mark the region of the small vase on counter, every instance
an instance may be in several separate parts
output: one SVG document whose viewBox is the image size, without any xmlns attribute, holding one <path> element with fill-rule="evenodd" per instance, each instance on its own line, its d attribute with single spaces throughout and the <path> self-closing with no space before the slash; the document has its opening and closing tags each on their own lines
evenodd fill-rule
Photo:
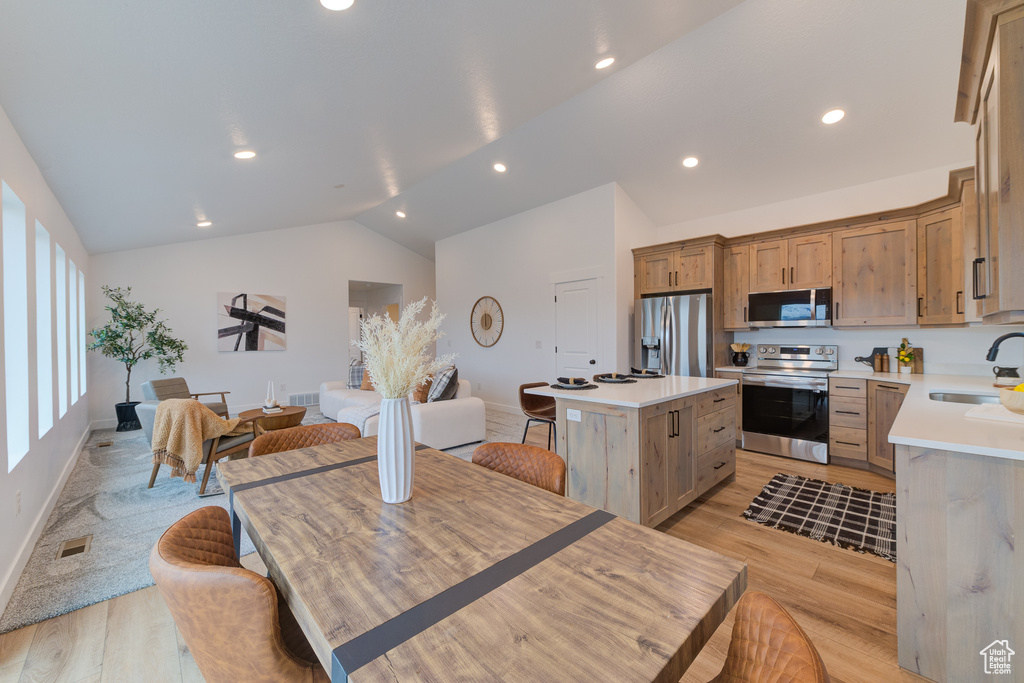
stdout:
<svg viewBox="0 0 1024 683">
<path fill-rule="evenodd" d="M 905 365 L 901 364 L 899 367 L 899 374 L 911 374 L 912 370 L 912 365 Z"/>
<path fill-rule="evenodd" d="M 734 352 L 732 356 L 732 362 L 734 366 L 743 367 L 747 366 L 749 359 L 749 352 Z"/>
</svg>

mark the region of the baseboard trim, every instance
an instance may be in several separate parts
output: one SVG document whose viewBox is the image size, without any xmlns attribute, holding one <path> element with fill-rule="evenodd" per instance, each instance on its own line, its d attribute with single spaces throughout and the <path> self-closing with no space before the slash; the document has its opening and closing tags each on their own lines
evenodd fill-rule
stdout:
<svg viewBox="0 0 1024 683">
<path fill-rule="evenodd" d="M 508 405 L 490 402 L 485 402 L 486 409 L 490 410 L 492 409 L 497 411 L 519 416 L 523 416 L 522 409 L 518 406 L 508 406 Z"/>
<path fill-rule="evenodd" d="M 80 438 L 72 455 L 68 460 L 58 480 L 52 489 L 47 501 L 35 519 L 32 532 L 19 549 L 16 562 L 0 584 L 0 615 L 4 612 L 17 584 L 17 582 L 28 563 L 32 552 L 41 535 L 46 523 L 54 509 L 57 501 L 87 442 L 93 428 L 91 422 Z"/>
</svg>

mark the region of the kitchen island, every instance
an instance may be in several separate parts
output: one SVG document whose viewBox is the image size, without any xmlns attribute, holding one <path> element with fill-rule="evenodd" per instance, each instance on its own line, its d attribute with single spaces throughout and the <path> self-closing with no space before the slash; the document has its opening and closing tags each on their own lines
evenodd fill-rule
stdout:
<svg viewBox="0 0 1024 683">
<path fill-rule="evenodd" d="M 736 404 L 737 381 L 694 377 L 669 376 L 660 378 L 641 378 L 630 384 L 597 383 L 597 389 L 575 390 L 539 387 L 526 392 L 556 399 L 556 451 L 567 463 L 566 496 L 648 526 L 658 525 L 718 482 L 735 474 Z"/>
</svg>

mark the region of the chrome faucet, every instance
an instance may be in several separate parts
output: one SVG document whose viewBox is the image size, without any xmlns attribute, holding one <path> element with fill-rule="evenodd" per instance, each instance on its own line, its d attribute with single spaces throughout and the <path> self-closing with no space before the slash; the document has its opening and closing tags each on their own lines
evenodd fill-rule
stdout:
<svg viewBox="0 0 1024 683">
<path fill-rule="evenodd" d="M 1003 335 L 995 340 L 987 353 L 986 359 L 990 362 L 995 361 L 999 350 L 1000 344 L 1008 338 L 1016 337 L 1020 337 L 1024 338 L 1024 333 L 1018 332 L 1014 332 Z"/>
</svg>

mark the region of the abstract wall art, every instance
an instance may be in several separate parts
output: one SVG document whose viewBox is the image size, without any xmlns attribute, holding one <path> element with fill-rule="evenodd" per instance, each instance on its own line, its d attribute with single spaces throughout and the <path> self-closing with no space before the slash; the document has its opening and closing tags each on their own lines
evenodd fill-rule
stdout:
<svg viewBox="0 0 1024 683">
<path fill-rule="evenodd" d="M 286 349 L 286 301 L 284 296 L 241 293 L 218 293 L 218 350 L 231 352 L 250 351 L 282 351 Z"/>
</svg>

